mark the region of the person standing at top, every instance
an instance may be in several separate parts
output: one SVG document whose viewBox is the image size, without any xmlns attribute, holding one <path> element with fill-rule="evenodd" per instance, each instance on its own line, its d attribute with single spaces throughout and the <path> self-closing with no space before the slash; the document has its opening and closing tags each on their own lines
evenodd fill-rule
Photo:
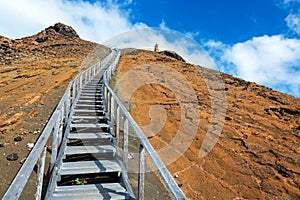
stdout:
<svg viewBox="0 0 300 200">
<path fill-rule="evenodd" d="M 158 52 L 159 50 L 157 42 L 154 47 L 154 52 Z"/>
</svg>

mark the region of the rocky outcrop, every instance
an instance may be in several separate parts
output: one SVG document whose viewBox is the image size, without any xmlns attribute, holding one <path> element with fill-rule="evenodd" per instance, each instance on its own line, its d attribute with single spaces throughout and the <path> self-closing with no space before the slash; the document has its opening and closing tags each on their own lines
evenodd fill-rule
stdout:
<svg viewBox="0 0 300 200">
<path fill-rule="evenodd" d="M 48 27 L 50 28 L 45 29 L 47 33 L 48 31 L 49 33 L 52 29 L 53 30 L 58 33 L 71 38 L 79 38 L 79 36 L 74 29 L 70 26 L 66 25 L 62 23 L 57 23 L 53 26 Z"/>
<path fill-rule="evenodd" d="M 179 61 L 185 62 L 185 60 L 178 54 L 174 51 L 163 50 L 165 51 L 160 51 L 159 54 L 167 56 L 175 59 Z"/>
</svg>

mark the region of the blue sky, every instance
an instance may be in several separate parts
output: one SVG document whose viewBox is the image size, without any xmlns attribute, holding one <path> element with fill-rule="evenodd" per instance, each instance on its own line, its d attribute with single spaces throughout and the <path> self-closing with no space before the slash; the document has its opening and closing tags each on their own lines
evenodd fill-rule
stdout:
<svg viewBox="0 0 300 200">
<path fill-rule="evenodd" d="M 207 51 L 213 63 L 213 67 L 220 71 L 240 77 L 249 81 L 253 81 L 280 91 L 300 97 L 300 0 L 191 0 L 187 1 L 155 0 L 103 0 L 99 1 L 95 0 L 86 1 L 82 0 L 50 0 L 46 1 L 34 0 L 16 0 L 14 1 L 0 1 L 0 35 L 15 38 L 31 35 L 59 21 L 73 26 L 82 38 L 96 42 L 103 43 L 115 36 L 131 30 L 153 27 L 166 28 L 177 31 L 190 38 L 192 37 L 197 43 Z M 178 44 L 168 44 L 168 41 L 153 34 L 150 38 L 151 42 L 158 40 L 161 44 L 161 48 L 170 48 L 178 51 L 185 57 L 191 57 L 195 58 L 197 54 L 187 51 L 188 47 L 180 49 L 176 48 Z M 210 66 L 209 62 L 199 63 L 194 59 L 189 59 L 192 63 Z M 138 46 L 142 41 L 138 40 L 129 44 Z M 154 45 L 143 43 L 144 47 Z M 204 58 L 197 56 L 203 60 Z"/>
</svg>

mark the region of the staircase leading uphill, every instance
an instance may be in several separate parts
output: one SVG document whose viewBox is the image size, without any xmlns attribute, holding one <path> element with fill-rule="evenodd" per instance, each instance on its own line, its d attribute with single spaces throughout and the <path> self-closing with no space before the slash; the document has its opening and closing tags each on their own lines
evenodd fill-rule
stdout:
<svg viewBox="0 0 300 200">
<path fill-rule="evenodd" d="M 57 171 L 58 179 L 52 197 L 49 199 L 55 200 L 72 199 L 89 199 L 131 199 L 122 179 L 122 170 L 118 156 L 114 135 L 111 130 L 107 115 L 103 101 L 102 90 L 103 84 L 100 80 L 101 76 L 96 76 L 94 79 L 83 87 L 75 104 L 71 117 L 70 132 L 67 137 L 66 145 L 63 151 L 62 162 Z"/>
<path fill-rule="evenodd" d="M 104 199 L 108 200 L 127 199 L 142 199 L 146 196 L 152 200 L 157 193 L 163 199 L 172 198 L 180 200 L 186 198 L 174 179 L 149 142 L 140 128 L 135 122 L 126 108 L 111 88 L 108 83 L 120 57 L 120 50 L 112 49 L 111 53 L 99 62 L 80 73 L 71 81 L 65 93 L 56 108 L 31 152 L 7 191 L 3 196 L 4 200 L 18 199 L 36 166 L 37 172 L 35 199 L 58 200 L 85 200 Z M 138 163 L 137 176 L 128 177 L 129 133 L 135 136 L 134 145 L 139 142 L 139 150 L 134 163 Z M 160 179 L 145 176 L 146 172 L 146 164 L 152 164 Z M 146 194 L 144 188 L 155 185 L 155 188 Z M 166 194 L 165 198 L 157 191 L 158 187 Z M 48 145 L 52 142 L 51 151 L 47 151 Z M 45 179 L 45 174 L 49 174 L 49 178 Z M 161 179 L 165 185 L 160 185 Z M 146 154 L 149 158 L 146 163 Z M 44 166 L 49 165 L 48 169 Z M 131 132 L 128 131 L 131 126 Z"/>
</svg>

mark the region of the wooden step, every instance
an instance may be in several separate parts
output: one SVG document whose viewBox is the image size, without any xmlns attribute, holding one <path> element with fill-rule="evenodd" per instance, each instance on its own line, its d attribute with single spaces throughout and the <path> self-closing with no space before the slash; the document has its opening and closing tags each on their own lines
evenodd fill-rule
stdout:
<svg viewBox="0 0 300 200">
<path fill-rule="evenodd" d="M 102 133 L 72 133 L 68 134 L 68 139 L 79 139 L 83 140 L 92 139 L 101 139 L 112 138 L 112 135 L 109 133 L 104 132 Z"/>
<path fill-rule="evenodd" d="M 72 122 L 71 127 L 72 128 L 109 128 L 109 125 L 104 123 L 91 123 L 77 124 L 73 124 Z"/>
<path fill-rule="evenodd" d="M 102 95 L 102 92 L 99 91 L 97 90 L 98 91 L 94 90 L 91 91 L 91 90 L 86 91 L 88 90 L 83 90 L 82 89 L 81 94 L 91 94 Z"/>
<path fill-rule="evenodd" d="M 83 93 L 85 94 L 81 94 L 80 97 L 80 98 L 89 97 L 102 97 L 102 94 L 91 94 Z"/>
<path fill-rule="evenodd" d="M 65 155 L 85 154 L 96 154 L 109 153 L 113 153 L 113 157 L 114 156 L 116 152 L 116 148 L 114 146 L 110 145 L 103 145 L 99 146 L 67 146 L 64 152 Z"/>
<path fill-rule="evenodd" d="M 97 119 L 95 120 L 107 119 L 107 117 L 105 116 L 73 116 L 72 119 L 75 120 L 87 120 L 85 119 L 90 120 Z"/>
<path fill-rule="evenodd" d="M 103 101 L 101 100 L 84 100 L 80 99 L 76 102 L 79 103 L 103 103 Z"/>
<path fill-rule="evenodd" d="M 113 160 L 97 160 L 93 161 L 89 161 L 73 162 L 63 162 L 61 167 L 59 171 L 58 172 L 59 175 L 67 175 L 86 174 L 100 173 L 117 172 L 121 172 L 122 170 L 117 161 Z"/>
<path fill-rule="evenodd" d="M 74 112 L 76 113 L 77 112 L 92 113 L 104 113 L 104 110 L 99 110 L 85 109 L 76 109 L 75 107 Z"/>
<path fill-rule="evenodd" d="M 79 101 L 84 100 L 89 100 L 93 99 L 102 100 L 103 98 L 103 96 L 95 96 L 97 97 L 93 96 L 80 96 L 79 99 Z"/>
<path fill-rule="evenodd" d="M 76 195 L 68 194 L 64 195 L 63 193 L 54 193 L 52 198 L 50 199 L 53 200 L 122 200 L 131 199 L 129 195 L 125 192 L 120 192 L 108 191 L 110 192 L 106 192 L 95 194 L 88 194 L 90 193 L 84 194 L 74 194 Z"/>
<path fill-rule="evenodd" d="M 75 108 L 80 107 L 85 107 L 98 108 L 103 108 L 106 106 L 102 105 L 93 105 L 89 104 L 91 105 L 87 104 L 79 104 L 77 103 L 75 107 Z"/>
<path fill-rule="evenodd" d="M 55 193 L 74 194 L 74 195 L 79 194 L 91 194 L 95 193 L 98 194 L 104 192 L 112 191 L 117 192 L 126 192 L 126 189 L 119 183 L 104 183 L 102 184 L 93 184 L 83 185 L 65 186 L 59 186 L 55 189 Z"/>
</svg>

